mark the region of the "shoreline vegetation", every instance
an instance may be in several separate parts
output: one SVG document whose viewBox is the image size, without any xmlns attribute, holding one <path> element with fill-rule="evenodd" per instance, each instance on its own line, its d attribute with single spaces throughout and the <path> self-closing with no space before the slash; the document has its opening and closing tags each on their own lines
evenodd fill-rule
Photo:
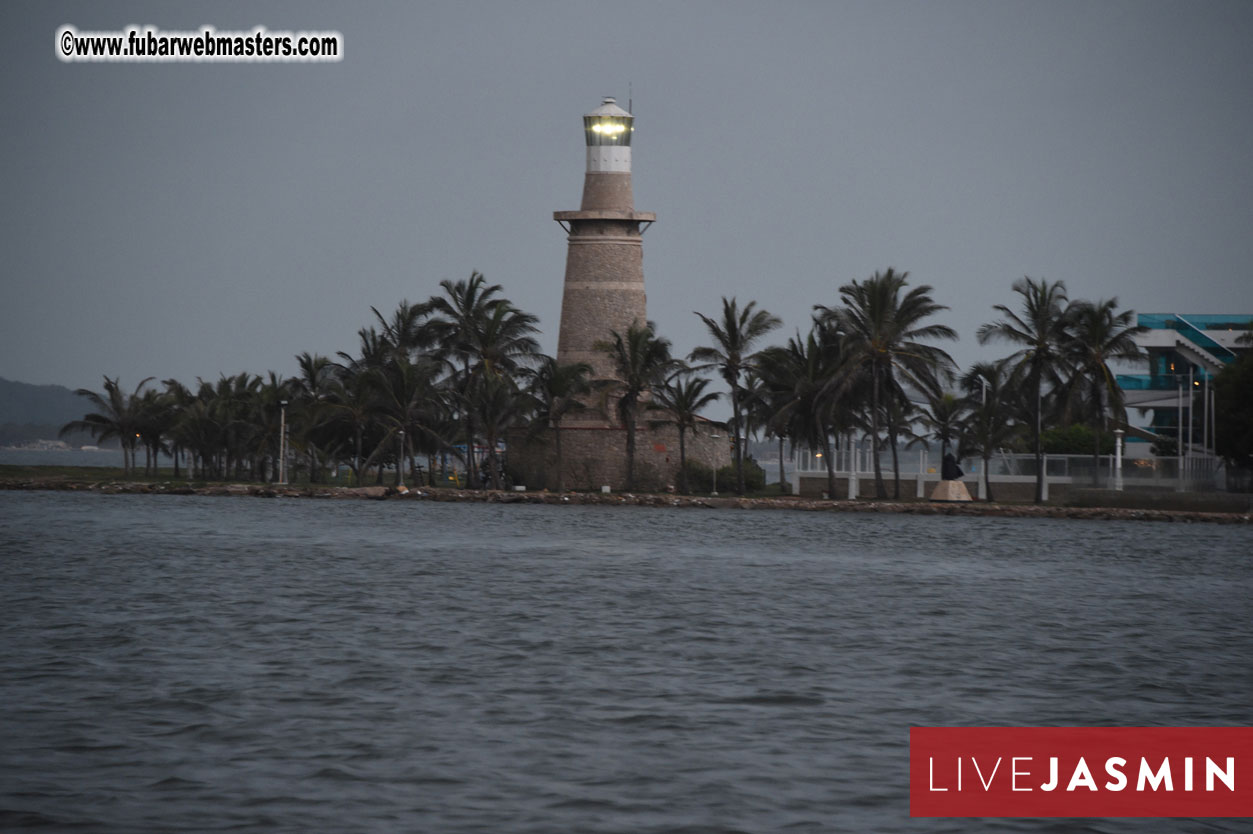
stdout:
<svg viewBox="0 0 1253 834">
<path fill-rule="evenodd" d="M 466 486 L 499 490 L 514 482 L 561 492 L 572 481 L 641 493 L 688 486 L 697 463 L 687 459 L 686 440 L 700 431 L 727 439 L 732 467 L 724 483 L 741 497 L 761 487 L 747 481 L 748 442 L 759 440 L 811 451 L 826 467 L 827 494 L 836 495 L 835 451 L 859 444 L 871 452 L 875 498 L 901 500 L 900 451 L 923 442 L 943 459 L 982 460 L 982 473 L 1001 454 L 1034 455 L 1035 503 L 1045 504 L 1045 454 L 1091 455 L 1092 486 L 1098 486 L 1102 455 L 1113 454 L 1119 432 L 1151 440 L 1156 457 L 1222 459 L 1242 477 L 1253 464 L 1246 439 L 1250 405 L 1240 381 L 1253 365 L 1252 353 L 1214 375 L 1215 406 L 1197 426 L 1197 407 L 1188 407 L 1190 427 L 1170 422 L 1175 410 L 1155 408 L 1155 431 L 1129 426 L 1123 393 L 1110 363 L 1148 361 L 1136 338 L 1146 330 L 1115 300 L 1070 299 L 1062 282 L 1025 277 L 1011 285 L 1016 305 L 993 304 L 997 318 L 977 329 L 978 343 L 1004 342 L 1012 354 L 962 370 L 935 342 L 956 340 L 958 332 L 934 319 L 947 308 L 933 300 L 929 284 L 910 285 L 907 273 L 890 268 L 831 290 L 838 303 L 814 305 L 809 329 L 772 346 L 766 340 L 783 322 L 753 302 L 722 297 L 720 312 L 693 312 L 703 326 L 705 340 L 682 359 L 651 322 L 636 321 L 623 333 L 608 328 L 584 361 L 562 361 L 539 352 L 539 318 L 517 308 L 477 271 L 467 280 L 439 282 L 440 291 L 421 303 L 402 301 L 390 317 L 371 307 L 375 323 L 358 331 L 359 351 L 329 357 L 307 352 L 297 354 L 298 376 L 244 372 L 186 386 L 175 379 L 144 378 L 132 389 L 105 375 L 103 391 L 77 389 L 92 410 L 60 428 L 61 436 L 88 433 L 96 443 L 118 442 L 129 474 L 138 474 L 140 449 L 146 478 L 167 455 L 192 479 L 222 483 L 303 480 L 325 483 L 346 466 L 360 484 L 374 471 L 464 471 Z M 562 431 L 575 423 L 600 423 L 626 432 L 624 448 L 597 452 L 561 448 Z M 667 425 L 678 432 L 677 460 L 637 461 L 636 434 Z M 1196 394 L 1205 369 L 1180 373 L 1172 362 L 1166 379 Z M 720 397 L 730 405 L 730 421 L 709 421 L 699 413 Z M 510 461 L 502 454 L 512 442 L 519 451 Z"/>
<path fill-rule="evenodd" d="M 983 502 L 941 503 L 919 500 L 889 500 L 875 499 L 835 500 L 786 496 L 760 497 L 682 495 L 670 493 L 619 492 L 611 493 L 475 490 L 448 487 L 332 486 L 317 484 L 210 483 L 175 480 L 119 478 L 107 470 L 94 479 L 70 467 L 0 466 L 0 490 L 89 492 L 99 494 L 144 494 L 240 497 L 462 502 L 517 504 L 629 506 L 708 509 L 786 510 L 952 516 L 1154 521 L 1184 523 L 1253 524 L 1253 507 L 1240 511 L 1216 511 L 1138 506 L 1089 506 L 1050 504 L 1016 504 Z"/>
</svg>

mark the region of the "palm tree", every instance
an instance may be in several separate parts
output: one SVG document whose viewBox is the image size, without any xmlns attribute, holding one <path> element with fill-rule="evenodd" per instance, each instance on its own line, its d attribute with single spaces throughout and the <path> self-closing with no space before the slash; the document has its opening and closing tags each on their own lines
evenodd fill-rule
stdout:
<svg viewBox="0 0 1253 834">
<path fill-rule="evenodd" d="M 123 451 L 124 474 L 131 475 L 135 469 L 134 454 L 136 441 L 139 437 L 141 403 L 143 389 L 154 377 L 145 378 L 137 385 L 132 394 L 128 395 L 120 389 L 120 378 L 111 378 L 104 376 L 104 396 L 89 389 L 77 389 L 74 393 L 87 399 L 98 410 L 85 414 L 82 419 L 68 422 L 60 429 L 59 436 L 64 436 L 76 431 L 87 431 L 98 441 L 118 439 Z"/>
<path fill-rule="evenodd" d="M 403 354 L 397 354 L 386 366 L 368 372 L 368 380 L 377 397 L 377 412 L 381 424 L 387 430 L 362 468 L 367 468 L 376 461 L 380 462 L 379 475 L 380 483 L 382 475 L 382 462 L 394 448 L 400 432 L 404 432 L 404 442 L 397 457 L 397 480 L 411 449 L 425 442 L 446 446 L 446 439 L 441 437 L 437 429 L 439 392 L 436 384 L 440 365 L 427 357 L 414 360 Z"/>
<path fill-rule="evenodd" d="M 201 386 L 201 393 L 193 397 L 182 409 L 172 434 L 176 443 L 188 452 L 189 476 L 205 479 L 216 474 L 215 460 L 223 430 L 217 418 L 217 410 L 203 394 L 206 387 L 210 387 L 206 384 Z"/>
<path fill-rule="evenodd" d="M 906 447 L 918 441 L 918 436 L 911 430 L 911 424 L 918 410 L 899 386 L 895 386 L 895 390 L 891 391 L 885 401 L 884 420 L 887 430 L 887 441 L 892 457 L 893 479 L 893 500 L 900 500 L 900 477 L 899 444 L 902 434 L 907 440 Z M 925 392 L 928 397 L 934 396 L 933 392 Z"/>
<path fill-rule="evenodd" d="M 483 431 L 487 452 L 484 463 L 487 469 L 492 489 L 498 490 L 502 489 L 501 476 L 501 463 L 498 457 L 498 440 L 509 429 L 521 423 L 533 404 L 530 397 L 521 392 L 511 376 L 503 374 L 486 374 L 477 378 L 472 390 L 471 405 L 475 412 L 478 424 Z"/>
<path fill-rule="evenodd" d="M 775 425 L 774 416 L 786 401 L 786 393 L 783 389 L 773 386 L 763 371 L 762 360 L 767 351 L 778 348 L 767 348 L 759 351 L 757 367 L 746 375 L 744 387 L 745 397 L 743 404 L 746 416 L 746 424 L 749 428 L 748 435 L 754 435 L 757 429 L 761 429 L 765 437 L 776 439 L 778 446 L 778 478 L 780 491 L 785 494 L 786 483 L 784 461 L 786 434 Z"/>
<path fill-rule="evenodd" d="M 502 289 L 500 285 L 487 285 L 483 275 L 475 271 L 468 281 L 441 281 L 444 296 L 433 296 L 428 303 L 430 311 L 438 317 L 430 323 L 452 361 L 459 364 L 458 392 L 467 446 L 467 479 L 471 486 L 477 486 L 478 480 L 475 470 L 474 447 L 476 434 L 474 409 L 470 407 L 474 377 L 479 376 L 512 373 L 538 351 L 538 344 L 532 334 L 537 332 L 535 317 L 516 308 L 506 299 L 496 297 Z"/>
<path fill-rule="evenodd" d="M 470 388 L 473 383 L 472 365 L 475 357 L 475 334 L 486 317 L 497 293 L 503 289 L 499 284 L 487 285 L 485 276 L 473 270 L 469 280 L 453 282 L 447 279 L 440 283 L 444 296 L 433 296 L 428 303 L 433 313 L 441 317 L 434 322 L 443 350 L 453 362 L 460 361 L 459 378 L 456 383 L 456 406 L 460 412 L 466 448 L 465 460 L 467 485 L 473 488 L 478 486 L 475 455 L 475 424 L 473 410 L 470 405 Z"/>
<path fill-rule="evenodd" d="M 283 427 L 281 417 L 283 400 L 292 400 L 292 391 L 295 380 L 288 379 L 270 370 L 255 391 L 250 403 L 247 418 L 257 430 L 250 440 L 250 453 L 254 462 L 252 466 L 254 478 L 264 481 L 271 480 L 271 472 L 277 478 L 281 445 L 280 432 Z M 316 428 L 322 427 L 325 421 L 318 415 L 317 426 L 303 429 L 306 434 L 311 436 Z M 325 409 L 325 399 L 318 408 Z"/>
<path fill-rule="evenodd" d="M 327 395 L 327 410 L 330 418 L 349 432 L 352 443 L 353 454 L 350 465 L 356 482 L 360 483 L 363 476 L 362 465 L 365 434 L 377 409 L 375 390 L 370 383 L 370 371 L 342 368 L 329 385 Z"/>
<path fill-rule="evenodd" d="M 435 328 L 430 327 L 428 320 L 432 311 L 430 302 L 419 304 L 413 304 L 406 300 L 402 300 L 392 315 L 390 320 L 384 317 L 377 308 L 370 307 L 383 331 L 382 336 L 393 348 L 408 353 L 428 350 L 437 344 L 438 334 Z"/>
<path fill-rule="evenodd" d="M 1063 351 L 1069 337 L 1068 328 L 1070 316 L 1064 282 L 1036 281 L 1027 276 L 1013 284 L 1013 291 L 1021 295 L 1021 316 L 1005 305 L 996 305 L 992 308 L 1003 315 L 1002 320 L 982 325 L 976 334 L 980 344 L 1001 340 L 1021 347 L 1008 358 L 1018 376 L 1025 378 L 1027 394 L 1035 401 L 1030 408 L 1033 442 L 1036 460 L 1036 480 L 1035 503 L 1043 502 L 1044 463 L 1041 437 L 1043 392 L 1046 381 L 1054 388 L 1061 383 L 1061 372 L 1065 365 Z"/>
<path fill-rule="evenodd" d="M 685 436 L 688 429 L 697 434 L 700 411 L 721 396 L 716 392 L 704 392 L 711 380 L 703 377 L 693 377 L 691 369 L 681 369 L 654 389 L 651 408 L 667 412 L 667 419 L 652 421 L 658 424 L 672 423 L 678 428 L 680 457 L 679 476 L 679 489 L 682 494 L 689 493 L 687 477 Z"/>
<path fill-rule="evenodd" d="M 320 355 L 303 352 L 297 356 L 299 374 L 291 381 L 293 434 L 298 444 L 303 447 L 309 462 L 311 482 L 317 482 L 324 462 L 319 459 L 318 436 L 326 421 L 328 414 L 326 406 L 335 378 L 336 367 L 329 358 Z"/>
<path fill-rule="evenodd" d="M 836 488 L 832 436 L 849 429 L 849 410 L 843 407 L 843 400 L 852 388 L 844 382 L 849 375 L 842 334 L 834 326 L 816 321 L 806 337 L 793 336 L 784 347 L 769 347 L 758 355 L 758 369 L 771 402 L 778 405 L 770 421 L 771 430 L 789 438 L 793 444 L 821 450 L 828 477 L 828 495 L 834 497 Z"/>
<path fill-rule="evenodd" d="M 495 376 L 514 373 L 535 358 L 539 349 L 538 343 L 532 334 L 538 333 L 537 317 L 519 310 L 504 298 L 489 306 L 486 315 L 471 334 L 471 348 L 474 361 L 472 371 L 481 375 Z"/>
<path fill-rule="evenodd" d="M 906 439 L 905 447 L 909 448 L 921 441 L 911 427 L 918 410 L 902 386 L 894 379 L 880 395 L 881 404 L 877 429 L 867 406 L 870 377 L 867 370 L 852 372 L 848 379 L 849 383 L 860 385 L 862 396 L 848 398 L 850 407 L 854 412 L 852 419 L 853 427 L 872 439 L 875 455 L 890 451 L 892 463 L 893 499 L 900 500 L 900 472 L 899 449 L 902 436 Z M 937 396 L 939 392 L 925 391 L 924 396 Z M 884 431 L 882 436 L 875 431 Z"/>
<path fill-rule="evenodd" d="M 180 477 L 180 458 L 183 448 L 179 435 L 179 427 L 188 406 L 193 402 L 194 398 L 189 389 L 177 380 L 170 377 L 162 382 L 165 387 L 165 396 L 170 404 L 171 412 L 170 434 L 171 446 L 170 451 L 173 462 L 173 475 L 176 479 Z"/>
<path fill-rule="evenodd" d="M 1004 361 L 992 363 L 976 363 L 961 379 L 970 413 L 964 440 L 968 448 L 981 456 L 985 491 L 988 501 L 994 501 L 990 480 L 990 463 L 993 453 L 1013 442 L 1019 428 L 1013 417 L 1015 411 L 1010 384 Z"/>
<path fill-rule="evenodd" d="M 1215 452 L 1228 463 L 1228 488 L 1248 491 L 1250 482 L 1249 475 L 1253 468 L 1253 352 L 1245 352 L 1216 375 L 1212 383 L 1215 394 Z M 1237 344 L 1253 344 L 1253 329 L 1238 338 Z"/>
<path fill-rule="evenodd" d="M 172 400 L 163 392 L 148 388 L 132 400 L 136 413 L 136 432 L 145 447 L 145 475 L 157 475 L 160 453 L 170 451 L 168 446 L 163 442 L 171 430 L 175 414 Z"/>
<path fill-rule="evenodd" d="M 626 490 L 633 490 L 635 486 L 636 419 L 641 399 L 662 382 L 674 369 L 677 363 L 670 355 L 671 342 L 655 334 L 655 323 L 649 322 L 644 325 L 632 324 L 624 334 L 612 330 L 610 340 L 596 342 L 594 348 L 608 355 L 616 378 L 599 382 L 617 396 L 616 410 L 626 432 Z"/>
<path fill-rule="evenodd" d="M 963 442 L 968 403 L 964 399 L 952 393 L 945 392 L 929 396 L 927 406 L 921 410 L 918 416 L 919 421 L 931 437 L 939 441 L 941 445 L 941 458 L 947 455 L 950 449 L 958 447 Z"/>
<path fill-rule="evenodd" d="M 740 311 L 736 299 L 722 297 L 722 316 L 716 319 L 697 312 L 714 341 L 714 345 L 697 347 L 688 358 L 718 369 L 729 388 L 732 409 L 737 487 L 737 494 L 743 495 L 745 491 L 743 470 L 744 442 L 742 416 L 744 391 L 741 385 L 741 375 L 753 367 L 756 356 L 750 352 L 754 343 L 763 336 L 781 324 L 781 320 L 764 310 L 755 310 L 756 302 L 752 300 Z"/>
<path fill-rule="evenodd" d="M 932 300 L 930 285 L 920 285 L 903 294 L 909 272 L 897 273 L 891 267 L 884 273 L 876 273 L 864 282 L 854 281 L 839 288 L 844 307 L 832 309 L 818 304 L 814 309 L 821 320 L 834 322 L 846 335 L 850 361 L 864 366 L 870 378 L 871 435 L 877 439 L 882 405 L 887 396 L 895 396 L 899 383 L 897 376 L 922 391 L 936 390 L 939 378 L 954 364 L 951 358 L 944 350 L 917 341 L 923 339 L 957 339 L 956 332 L 943 324 L 922 325 L 922 321 L 947 307 Z M 875 454 L 874 465 L 877 498 L 886 498 L 879 455 Z"/>
<path fill-rule="evenodd" d="M 337 355 L 343 360 L 339 366 L 354 372 L 380 368 L 385 364 L 395 352 L 396 348 L 387 337 L 371 327 L 359 329 L 358 334 L 360 345 L 360 357 L 355 357 L 340 350 Z"/>
<path fill-rule="evenodd" d="M 251 418 L 254 403 L 262 384 L 262 378 L 245 372 L 232 376 L 221 375 L 215 386 L 201 381 L 200 395 L 208 402 L 210 412 L 219 428 L 219 435 L 216 445 L 215 454 L 220 457 L 220 464 L 214 467 L 221 478 L 241 478 L 245 460 L 251 460 L 257 427 Z"/>
<path fill-rule="evenodd" d="M 529 392 L 535 404 L 536 412 L 532 425 L 535 429 L 552 429 L 556 460 L 557 483 L 556 488 L 559 493 L 565 490 L 561 421 L 566 415 L 587 408 L 580 398 L 591 392 L 590 378 L 591 366 L 585 363 L 561 365 L 551 356 L 539 356 L 536 368 L 530 373 Z"/>
<path fill-rule="evenodd" d="M 1148 329 L 1134 324 L 1135 314 L 1128 309 L 1116 314 L 1117 298 L 1096 302 L 1078 301 L 1071 305 L 1069 336 L 1063 346 L 1063 353 L 1072 370 L 1072 376 L 1063 389 L 1068 411 L 1081 404 L 1086 404 L 1092 420 L 1094 432 L 1093 473 L 1094 486 L 1099 484 L 1099 461 L 1101 433 L 1109 416 L 1118 424 L 1126 424 L 1124 396 L 1109 365 L 1110 361 L 1142 361 L 1148 355 L 1133 338 Z"/>
</svg>

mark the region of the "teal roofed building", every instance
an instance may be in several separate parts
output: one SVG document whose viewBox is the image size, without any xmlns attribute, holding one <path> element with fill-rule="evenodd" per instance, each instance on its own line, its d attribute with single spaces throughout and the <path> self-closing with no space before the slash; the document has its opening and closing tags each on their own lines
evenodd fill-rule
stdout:
<svg viewBox="0 0 1253 834">
<path fill-rule="evenodd" d="M 1124 393 L 1127 410 L 1138 409 L 1147 417 L 1152 412 L 1151 421 L 1138 432 L 1133 429 L 1131 434 L 1147 440 L 1162 439 L 1182 442 L 1175 454 L 1206 456 L 1213 447 L 1213 390 L 1210 383 L 1221 370 L 1244 353 L 1253 351 L 1253 314 L 1178 314 L 1144 313 L 1138 315 L 1138 323 L 1147 329 L 1135 338 L 1149 356 L 1148 373 L 1118 375 L 1117 380 Z"/>
</svg>

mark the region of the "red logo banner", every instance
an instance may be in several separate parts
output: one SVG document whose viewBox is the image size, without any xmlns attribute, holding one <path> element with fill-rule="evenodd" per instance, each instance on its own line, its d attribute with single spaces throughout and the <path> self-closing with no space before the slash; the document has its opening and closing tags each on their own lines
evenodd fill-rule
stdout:
<svg viewBox="0 0 1253 834">
<path fill-rule="evenodd" d="M 919 817 L 1253 817 L 1253 727 L 915 727 L 910 729 L 910 815 Z"/>
</svg>

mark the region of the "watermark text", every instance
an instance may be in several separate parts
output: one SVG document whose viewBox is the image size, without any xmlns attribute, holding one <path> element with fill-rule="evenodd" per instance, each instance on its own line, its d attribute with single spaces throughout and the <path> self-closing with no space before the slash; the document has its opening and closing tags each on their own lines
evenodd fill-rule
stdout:
<svg viewBox="0 0 1253 834">
<path fill-rule="evenodd" d="M 115 31 L 80 32 L 74 26 L 66 25 L 56 30 L 55 53 L 64 62 L 337 62 L 343 59 L 343 35 L 333 31 L 270 31 L 262 26 L 248 31 L 220 31 L 208 25 L 193 31 L 165 31 L 152 26 L 133 26 Z"/>
</svg>

